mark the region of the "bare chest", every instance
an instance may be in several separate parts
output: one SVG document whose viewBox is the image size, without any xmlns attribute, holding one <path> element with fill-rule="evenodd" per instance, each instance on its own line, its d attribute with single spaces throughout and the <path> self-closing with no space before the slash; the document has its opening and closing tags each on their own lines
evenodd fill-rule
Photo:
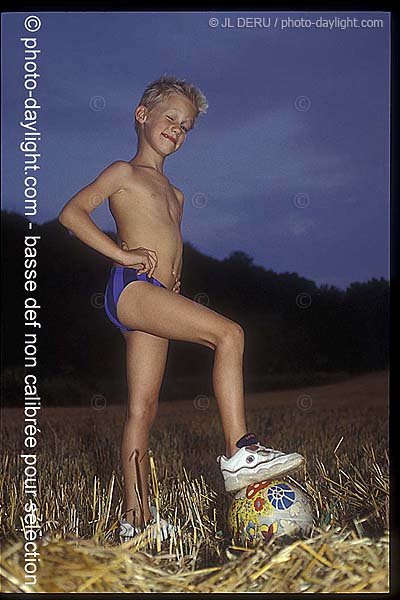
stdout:
<svg viewBox="0 0 400 600">
<path fill-rule="evenodd" d="M 138 185 L 125 188 L 110 196 L 109 201 L 110 209 L 114 217 L 118 220 L 128 220 L 135 219 L 136 222 L 141 221 L 160 221 L 171 224 L 178 224 L 180 220 L 180 205 L 174 189 L 170 184 L 162 182 L 151 182 L 147 181 Z"/>
</svg>

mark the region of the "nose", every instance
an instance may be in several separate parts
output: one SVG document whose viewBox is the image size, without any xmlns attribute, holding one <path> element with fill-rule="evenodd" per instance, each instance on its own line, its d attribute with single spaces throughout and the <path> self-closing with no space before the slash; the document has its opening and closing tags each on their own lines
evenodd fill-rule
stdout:
<svg viewBox="0 0 400 600">
<path fill-rule="evenodd" d="M 172 131 L 176 134 L 180 135 L 181 131 L 179 124 L 178 125 L 175 121 L 173 124 L 172 122 Z"/>
</svg>

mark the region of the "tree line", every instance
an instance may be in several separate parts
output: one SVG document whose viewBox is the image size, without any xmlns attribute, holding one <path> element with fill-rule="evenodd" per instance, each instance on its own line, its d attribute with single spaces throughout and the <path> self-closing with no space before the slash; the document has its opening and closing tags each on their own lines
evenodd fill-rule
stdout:
<svg viewBox="0 0 400 600">
<path fill-rule="evenodd" d="M 278 273 L 253 263 L 253 258 L 241 250 L 236 250 L 223 260 L 204 255 L 189 242 L 185 241 L 181 293 L 240 323 L 245 331 L 244 371 L 249 379 L 271 374 L 313 371 L 358 373 L 388 368 L 389 302 L 389 282 L 383 278 L 362 282 L 354 282 L 344 290 L 331 285 L 320 286 L 296 273 Z M 124 378 L 124 342 L 119 330 L 108 320 L 103 307 L 103 296 L 111 265 L 111 261 L 86 245 L 68 232 L 56 219 L 36 226 L 34 235 L 41 235 L 38 246 L 38 302 L 41 307 L 39 315 L 42 326 L 39 336 L 38 355 L 41 378 L 61 377 L 90 378 L 94 381 L 100 376 L 118 381 Z M 3 331 L 2 369 L 22 368 L 23 364 L 24 308 L 24 236 L 30 234 L 26 219 L 17 213 L 2 211 L 3 301 L 2 327 Z M 210 378 L 213 357 L 210 349 L 192 343 L 171 341 L 169 348 L 167 374 L 170 379 Z M 106 233 L 116 241 L 116 233 Z"/>
</svg>

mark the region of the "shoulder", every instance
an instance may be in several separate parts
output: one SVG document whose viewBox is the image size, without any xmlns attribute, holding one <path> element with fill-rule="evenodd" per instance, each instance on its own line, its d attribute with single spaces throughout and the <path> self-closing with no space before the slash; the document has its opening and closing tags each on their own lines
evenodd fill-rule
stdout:
<svg viewBox="0 0 400 600">
<path fill-rule="evenodd" d="M 131 164 L 122 160 L 116 160 L 107 166 L 97 177 L 97 183 L 108 188 L 111 188 L 115 191 L 120 191 L 132 185 L 138 178 Z"/>
<path fill-rule="evenodd" d="M 108 165 L 107 169 L 112 170 L 124 170 L 129 171 L 127 170 L 132 170 L 132 164 L 131 166 L 128 162 L 121 160 L 116 160 Z"/>
<path fill-rule="evenodd" d="M 110 164 L 99 174 L 98 178 L 105 179 L 113 179 L 111 180 L 119 179 L 123 179 L 133 175 L 132 174 L 133 170 L 130 164 L 125 161 L 121 160 L 117 160 Z"/>
<path fill-rule="evenodd" d="M 107 169 L 117 172 L 121 174 L 132 174 L 134 170 L 131 164 L 125 161 L 121 160 L 116 160 L 107 167 Z"/>
</svg>

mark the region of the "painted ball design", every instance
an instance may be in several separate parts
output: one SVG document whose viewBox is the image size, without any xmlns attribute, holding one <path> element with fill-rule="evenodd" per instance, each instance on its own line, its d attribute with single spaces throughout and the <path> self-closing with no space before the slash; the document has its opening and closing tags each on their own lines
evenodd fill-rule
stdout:
<svg viewBox="0 0 400 600">
<path fill-rule="evenodd" d="M 262 480 L 238 491 L 234 497 L 228 512 L 228 523 L 231 534 L 236 544 L 252 546 L 261 541 L 268 541 L 274 536 L 288 535 L 294 537 L 306 536 L 310 534 L 313 522 L 313 516 L 308 497 L 299 486 L 284 480 Z"/>
</svg>

